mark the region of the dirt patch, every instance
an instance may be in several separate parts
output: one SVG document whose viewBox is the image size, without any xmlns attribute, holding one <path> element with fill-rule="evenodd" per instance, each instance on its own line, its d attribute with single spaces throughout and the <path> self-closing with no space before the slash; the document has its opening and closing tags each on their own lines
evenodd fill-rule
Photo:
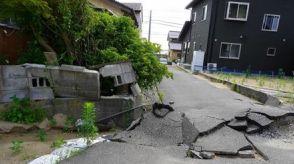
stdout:
<svg viewBox="0 0 294 164">
<path fill-rule="evenodd" d="M 52 143 L 56 140 L 61 138 L 65 140 L 70 139 L 76 138 L 78 137 L 77 133 L 66 133 L 61 130 L 51 130 L 46 132 L 47 134 L 47 138 L 46 142 L 40 142 L 37 136 L 37 131 L 32 132 L 28 133 L 22 133 L 4 134 L 0 134 L 0 163 L 6 163 L 21 164 L 29 162 L 31 160 L 43 155 L 51 153 L 54 149 L 55 148 L 51 148 Z M 18 140 L 23 141 L 23 149 L 20 154 L 14 155 L 10 149 L 12 140 L 14 140 Z"/>
</svg>

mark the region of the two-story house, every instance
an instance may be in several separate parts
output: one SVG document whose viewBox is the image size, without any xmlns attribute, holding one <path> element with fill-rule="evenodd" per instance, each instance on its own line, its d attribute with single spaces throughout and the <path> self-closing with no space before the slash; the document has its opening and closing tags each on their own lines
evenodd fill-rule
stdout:
<svg viewBox="0 0 294 164">
<path fill-rule="evenodd" d="M 169 30 L 167 39 L 168 43 L 168 48 L 169 46 L 168 53 L 168 57 L 170 61 L 176 61 L 176 60 L 181 58 L 181 42 L 180 44 L 179 39 L 180 31 L 170 31 Z"/>
<path fill-rule="evenodd" d="M 193 53 L 200 51 L 204 52 L 203 66 L 205 67 L 209 63 L 216 63 L 218 68 L 239 71 L 245 70 L 249 67 L 253 70 L 265 73 L 276 72 L 282 68 L 289 76 L 294 69 L 294 25 L 293 21 L 294 9 L 293 11 L 294 1 L 290 0 L 276 1 L 278 0 L 193 0 L 186 8 L 191 10 L 190 28 L 184 27 L 180 38 L 190 38 L 182 40 L 183 44 L 187 44 L 189 49 L 189 53 L 183 53 L 184 62 L 191 63 L 193 59 Z"/>
</svg>

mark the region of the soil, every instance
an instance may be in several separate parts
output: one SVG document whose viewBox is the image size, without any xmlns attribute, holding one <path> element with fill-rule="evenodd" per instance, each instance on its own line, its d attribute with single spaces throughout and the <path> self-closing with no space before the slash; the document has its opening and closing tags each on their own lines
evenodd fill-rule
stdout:
<svg viewBox="0 0 294 164">
<path fill-rule="evenodd" d="M 78 137 L 77 133 L 65 133 L 64 131 L 60 130 L 51 130 L 46 132 L 47 136 L 47 138 L 45 142 L 40 142 L 37 136 L 37 131 L 26 133 L 1 134 L 0 135 L 0 164 L 21 164 L 26 163 L 40 156 L 51 153 L 54 149 L 55 148 L 51 148 L 52 143 L 56 140 L 61 138 L 65 140 L 71 139 L 78 138 Z M 18 154 L 14 155 L 10 149 L 12 140 L 18 140 L 23 142 L 23 147 L 22 151 Z"/>
</svg>

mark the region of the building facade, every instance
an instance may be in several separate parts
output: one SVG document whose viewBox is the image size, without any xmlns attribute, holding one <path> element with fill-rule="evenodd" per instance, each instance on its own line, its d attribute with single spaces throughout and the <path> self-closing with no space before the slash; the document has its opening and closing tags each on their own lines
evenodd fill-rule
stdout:
<svg viewBox="0 0 294 164">
<path fill-rule="evenodd" d="M 191 63 L 194 51 L 205 51 L 204 62 L 204 67 L 209 63 L 216 63 L 218 68 L 233 70 L 245 70 L 249 68 L 256 71 L 265 73 L 276 72 L 281 69 L 290 75 L 294 69 L 294 37 L 294 24 L 291 20 L 293 19 L 294 11 L 291 6 L 294 6 L 294 1 L 288 0 L 281 2 L 273 0 L 231 0 L 194 0 L 187 6 L 187 10 L 191 8 L 191 34 L 187 44 L 190 44 L 190 53 L 185 54 L 186 63 Z"/>
<path fill-rule="evenodd" d="M 175 61 L 179 59 L 181 59 L 182 44 L 179 41 L 179 39 L 180 31 L 169 31 L 167 39 L 169 48 L 168 53 L 169 62 L 170 61 Z"/>
</svg>

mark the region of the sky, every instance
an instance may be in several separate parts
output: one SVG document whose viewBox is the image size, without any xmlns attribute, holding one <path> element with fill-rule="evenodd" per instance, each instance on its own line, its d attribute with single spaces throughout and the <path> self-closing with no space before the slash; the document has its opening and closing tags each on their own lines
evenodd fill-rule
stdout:
<svg viewBox="0 0 294 164">
<path fill-rule="evenodd" d="M 143 3 L 143 24 L 142 37 L 148 38 L 149 22 L 150 9 L 152 12 L 152 23 L 151 42 L 157 43 L 161 44 L 162 50 L 167 50 L 168 46 L 167 37 L 168 31 L 181 31 L 184 22 L 190 19 L 190 10 L 184 8 L 193 0 L 116 0 L 122 2 L 126 2 Z"/>
</svg>

